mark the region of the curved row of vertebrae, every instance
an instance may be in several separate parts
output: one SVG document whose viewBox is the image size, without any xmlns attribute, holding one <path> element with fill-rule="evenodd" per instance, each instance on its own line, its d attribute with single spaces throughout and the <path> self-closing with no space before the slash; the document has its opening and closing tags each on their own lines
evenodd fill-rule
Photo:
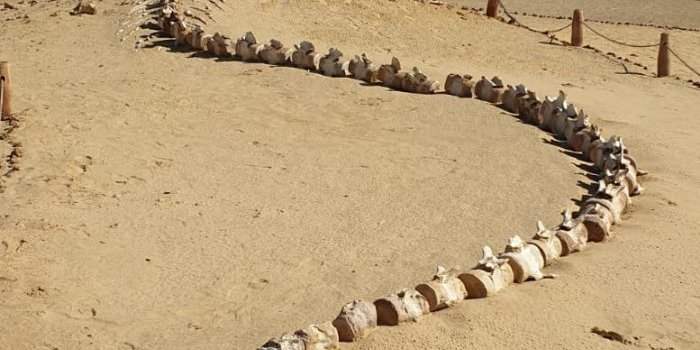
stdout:
<svg viewBox="0 0 700 350">
<path fill-rule="evenodd" d="M 557 277 L 542 270 L 560 258 L 585 249 L 589 241 L 598 242 L 607 240 L 612 234 L 611 227 L 620 222 L 623 213 L 631 203 L 630 197 L 642 193 L 642 188 L 637 179 L 642 173 L 619 137 L 604 138 L 596 125 L 592 124 L 586 114 L 567 101 L 566 96 L 562 91 L 557 98 L 547 97 L 542 101 L 522 84 L 514 86 L 506 85 L 497 77 L 490 79 L 483 77 L 475 83 L 470 75 L 449 74 L 445 83 L 446 94 L 464 97 L 474 97 L 496 104 L 515 114 L 524 121 L 551 132 L 572 150 L 580 153 L 584 159 L 592 162 L 599 173 L 600 178 L 591 194 L 584 199 L 575 216 L 569 209 L 562 211 L 562 223 L 550 229 L 538 220 L 536 233 L 527 241 L 516 235 L 509 239 L 503 251 L 497 254 L 488 246 L 483 248 L 482 257 L 472 269 L 464 271 L 439 266 L 433 278 L 412 288 L 403 289 L 373 301 L 356 300 L 344 305 L 334 321 L 315 325 L 271 339 L 259 349 L 268 350 L 337 349 L 341 341 L 351 342 L 364 337 L 379 326 L 395 326 L 407 321 L 417 321 L 425 315 L 457 304 L 467 299 L 493 296 L 511 284 Z M 333 48 L 325 55 L 317 54 L 312 43 L 304 41 L 288 49 L 276 39 L 261 45 L 250 31 L 235 41 L 220 33 L 208 34 L 198 25 L 188 25 L 175 6 L 166 6 L 158 17 L 158 24 L 181 45 L 186 44 L 196 50 L 205 50 L 218 57 L 237 57 L 243 61 L 292 66 L 319 72 L 327 76 L 350 76 L 371 83 L 377 82 L 396 90 L 421 93 L 433 93 L 439 90 L 439 83 L 431 80 L 416 68 L 411 72 L 402 72 L 399 60 L 394 58 L 390 64 L 377 66 L 363 54 L 346 61 L 341 51 Z"/>
<path fill-rule="evenodd" d="M 223 11 L 223 9 L 219 3 L 224 0 L 137 0 L 129 12 L 126 19 L 121 23 L 121 27 L 119 31 L 122 35 L 122 40 L 126 39 L 129 35 L 141 29 L 151 29 L 162 30 L 174 37 L 178 34 L 170 29 L 172 26 L 178 24 L 182 27 L 188 27 L 192 28 L 206 26 L 210 21 L 215 22 L 211 12 L 211 5 Z"/>
<path fill-rule="evenodd" d="M 562 211 L 562 220 L 559 225 L 549 228 L 538 220 L 534 236 L 527 242 L 517 235 L 509 239 L 502 253 L 496 254 L 487 246 L 483 248 L 482 257 L 474 268 L 464 272 L 454 269 L 448 270 L 440 266 L 432 279 L 411 289 L 405 289 L 371 302 L 356 300 L 344 306 L 332 325 L 338 330 L 338 341 L 354 341 L 364 337 L 380 325 L 394 326 L 407 321 L 416 321 L 424 315 L 456 304 L 467 299 L 493 296 L 511 284 L 557 277 L 542 270 L 560 258 L 584 250 L 589 242 L 603 242 L 612 236 L 611 227 L 621 221 L 622 215 L 631 203 L 630 197 L 643 191 L 636 177 L 643 174 L 619 137 L 603 138 L 598 127 L 592 124 L 586 115 L 567 102 L 565 93 L 561 92 L 557 98 L 546 97 L 542 103 L 534 92 L 521 85 L 504 87 L 499 78 L 490 80 L 483 78 L 474 85 L 469 75 L 449 74 L 445 86 L 449 94 L 464 97 L 475 95 L 480 99 L 499 104 L 505 109 L 516 114 L 524 121 L 538 126 L 565 141 L 569 148 L 593 163 L 598 170 L 600 179 L 595 185 L 595 190 L 583 200 L 576 216 L 568 209 Z M 263 349 L 293 349 L 284 342 L 285 336 L 271 340 L 274 345 Z M 314 349 L 332 349 L 336 347 L 318 347 L 314 344 L 307 345 Z"/>
</svg>

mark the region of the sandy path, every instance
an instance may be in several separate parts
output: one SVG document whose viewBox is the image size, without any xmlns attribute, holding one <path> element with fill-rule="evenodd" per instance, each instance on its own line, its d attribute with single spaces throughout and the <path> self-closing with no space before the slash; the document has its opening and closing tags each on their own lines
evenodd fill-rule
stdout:
<svg viewBox="0 0 700 350">
<path fill-rule="evenodd" d="M 75 348 L 197 349 L 252 348 L 271 336 L 309 323 L 331 319 L 344 302 L 360 297 L 374 297 L 428 278 L 435 263 L 466 265 L 474 261 L 483 243 L 499 246 L 512 233 L 530 234 L 538 217 L 555 224 L 559 210 L 582 192 L 576 181 L 587 181 L 573 159 L 543 141 L 544 134 L 483 103 L 444 96 L 415 96 L 364 86 L 350 79 L 330 79 L 296 70 L 205 59 L 159 49 L 134 51 L 114 39 L 123 7 L 104 4 L 109 12 L 95 17 L 50 17 L 52 10 L 37 10 L 28 24 L 10 20 L 0 39 L 21 31 L 23 40 L 9 39 L 12 50 L 0 52 L 2 57 L 15 63 L 17 105 L 28 109 L 17 135 L 26 144 L 20 170 L 4 183 L 0 234 L 7 247 L 0 251 L 0 328 L 10 349 Z M 254 11 L 265 16 L 218 17 L 220 27 L 235 35 L 250 27 L 263 39 L 281 32 L 280 39 L 312 39 L 325 48 L 331 43 L 349 53 L 364 51 L 383 60 L 394 54 L 438 77 L 457 70 L 490 75 L 495 73 L 551 94 L 568 82 L 571 96 L 611 133 L 621 134 L 651 174 L 648 194 L 636 200 L 631 219 L 618 229 L 619 238 L 559 263 L 553 270 L 563 275 L 560 280 L 519 286 L 493 299 L 466 302 L 453 310 L 430 316 L 417 325 L 381 330 L 349 349 L 461 349 L 466 345 L 478 347 L 600 349 L 622 347 L 587 332 L 594 325 L 644 337 L 644 342 L 683 349 L 696 347 L 700 300 L 693 289 L 699 278 L 686 272 L 699 268 L 693 258 L 699 243 L 691 228 L 699 222 L 697 197 L 691 190 L 700 183 L 700 162 L 693 150 L 697 92 L 676 81 L 614 74 L 620 67 L 590 52 L 539 44 L 539 36 L 475 16 L 462 21 L 452 12 L 401 0 L 390 7 L 365 3 L 296 6 L 231 4 L 230 12 Z M 547 339 L 536 335 L 549 328 Z M 334 14 L 312 19 L 327 10 Z M 340 17 L 353 12 L 351 22 Z"/>
</svg>

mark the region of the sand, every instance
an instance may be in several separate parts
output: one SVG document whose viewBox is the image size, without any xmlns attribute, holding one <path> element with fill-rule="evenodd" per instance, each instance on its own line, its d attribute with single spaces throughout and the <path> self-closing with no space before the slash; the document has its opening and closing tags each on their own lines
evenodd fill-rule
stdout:
<svg viewBox="0 0 700 350">
<path fill-rule="evenodd" d="M 11 137 L 24 145 L 18 171 L 1 180 L 0 204 L 0 349 L 251 349 L 277 334 L 335 317 L 343 303 L 359 298 L 370 299 L 429 279 L 436 264 L 472 266 L 485 243 L 500 249 L 511 234 L 532 235 L 538 219 L 557 225 L 561 208 L 572 207 L 590 182 L 577 159 L 549 142 L 552 137 L 483 102 L 441 95 L 425 96 L 396 92 L 347 79 L 332 79 L 295 69 L 217 60 L 171 49 L 168 42 L 136 51 L 132 35 L 121 41 L 120 24 L 131 6 L 117 2 L 98 2 L 97 16 L 68 16 L 73 2 L 42 2 L 0 12 L 0 60 L 12 61 L 15 103 L 20 123 Z M 321 51 L 336 46 L 348 55 L 365 52 L 381 64 L 396 54 L 407 68 L 416 65 L 440 81 L 450 72 L 502 77 L 507 83 L 524 83 L 545 96 L 562 89 L 611 135 L 620 134 L 649 175 L 644 179 L 645 195 L 637 198 L 613 240 L 558 262 L 549 269 L 561 278 L 516 286 L 493 298 L 466 302 L 410 325 L 381 329 L 345 349 L 459 349 L 470 348 L 615 349 L 628 347 L 589 332 L 595 326 L 639 338 L 640 347 L 700 349 L 700 297 L 698 293 L 699 213 L 700 158 L 695 154 L 699 91 L 683 81 L 622 73 L 622 66 L 591 51 L 546 44 L 542 36 L 486 18 L 406 0 L 391 2 L 231 2 L 214 14 L 213 27 L 235 36 L 252 29 L 261 41 L 275 36 L 287 44 L 311 39 Z M 700 63 L 700 33 L 671 31 L 688 60 Z M 610 33 L 632 41 L 658 38 L 658 32 L 649 28 L 609 26 Z M 654 48 L 631 52 L 653 69 Z M 696 8 L 691 3 L 668 21 L 680 23 Z M 543 27 L 557 27 L 562 21 L 537 19 Z M 674 68 L 686 80 L 693 73 Z"/>
</svg>

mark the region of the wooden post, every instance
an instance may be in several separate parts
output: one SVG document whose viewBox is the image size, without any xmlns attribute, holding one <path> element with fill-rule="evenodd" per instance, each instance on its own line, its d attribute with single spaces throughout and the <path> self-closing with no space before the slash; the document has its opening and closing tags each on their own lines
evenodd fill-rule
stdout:
<svg viewBox="0 0 700 350">
<path fill-rule="evenodd" d="M 489 17 L 495 17 L 497 14 L 500 3 L 500 0 L 488 0 L 486 13 L 488 18 Z"/>
<path fill-rule="evenodd" d="M 4 119 L 12 114 L 11 103 L 11 87 L 10 70 L 9 63 L 4 61 L 0 63 L 0 83 L 2 86 L 2 96 L 0 102 L 0 104 L 2 107 L 0 111 L 0 120 Z"/>
<path fill-rule="evenodd" d="M 669 44 L 669 34 L 664 32 L 660 36 L 660 42 L 658 55 L 657 66 L 657 77 L 665 77 L 670 75 L 670 67 Z"/>
<path fill-rule="evenodd" d="M 576 47 L 581 47 L 583 44 L 583 21 L 584 21 L 581 9 L 575 9 L 573 14 L 571 34 L 571 44 Z"/>
</svg>

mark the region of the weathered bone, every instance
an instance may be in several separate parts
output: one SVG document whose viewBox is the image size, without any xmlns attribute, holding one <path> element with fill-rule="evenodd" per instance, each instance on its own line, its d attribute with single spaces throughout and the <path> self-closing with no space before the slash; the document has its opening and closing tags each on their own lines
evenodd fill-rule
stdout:
<svg viewBox="0 0 700 350">
<path fill-rule="evenodd" d="M 201 41 L 204 34 L 204 30 L 201 27 L 195 26 L 192 29 L 191 34 L 188 39 L 190 39 L 188 43 L 192 49 L 197 50 L 202 50 L 206 48 L 202 46 L 202 45 Z"/>
<path fill-rule="evenodd" d="M 286 334 L 279 337 L 268 340 L 265 344 L 258 348 L 258 350 L 305 350 L 305 345 L 304 341 L 294 334 Z"/>
<path fill-rule="evenodd" d="M 212 39 L 207 42 L 207 51 L 211 54 L 217 57 L 227 57 L 231 55 L 232 42 L 230 38 L 218 32 L 216 32 L 212 37 Z"/>
<path fill-rule="evenodd" d="M 293 65 L 299 68 L 310 70 L 316 70 L 317 68 L 315 63 L 317 54 L 314 45 L 310 42 L 306 41 L 302 41 L 299 45 L 294 45 L 295 48 L 291 56 L 291 60 Z"/>
<path fill-rule="evenodd" d="M 443 267 L 438 265 L 437 271 L 432 280 L 426 283 L 419 284 L 415 289 L 425 297 L 430 307 L 430 311 L 434 311 L 449 307 L 465 299 L 467 294 L 464 284 L 456 276 L 456 271 L 451 270 L 447 270 Z"/>
<path fill-rule="evenodd" d="M 503 83 L 497 76 L 494 77 L 490 80 L 482 76 L 480 80 L 475 84 L 475 95 L 478 99 L 493 103 L 500 103 L 502 99 L 502 96 L 505 90 Z"/>
<path fill-rule="evenodd" d="M 377 312 L 374 304 L 360 300 L 356 300 L 343 306 L 340 313 L 333 322 L 333 326 L 337 329 L 340 341 L 351 342 L 366 336 L 370 332 L 377 326 Z"/>
<path fill-rule="evenodd" d="M 393 56 L 391 64 L 381 65 L 379 69 L 377 74 L 378 80 L 382 82 L 384 86 L 388 87 L 392 89 L 398 90 L 402 89 L 403 81 L 408 73 L 400 72 L 401 68 L 400 60 Z"/>
<path fill-rule="evenodd" d="M 361 56 L 356 55 L 349 61 L 348 69 L 353 77 L 360 80 L 371 83 L 377 81 L 378 67 L 371 62 L 370 58 L 369 60 L 364 52 Z"/>
<path fill-rule="evenodd" d="M 612 233 L 610 229 L 615 222 L 615 209 L 609 200 L 597 198 L 591 198 L 586 201 L 582 207 L 580 216 L 581 216 L 587 232 L 589 241 L 600 242 L 607 240 L 611 237 Z"/>
<path fill-rule="evenodd" d="M 628 206 L 632 203 L 629 192 L 630 190 L 625 177 L 626 175 L 626 170 L 620 169 L 614 173 L 608 171 L 603 175 L 603 179 L 599 180 L 598 187 L 597 196 L 608 199 L 612 202 L 616 212 L 621 214 L 627 211 Z"/>
<path fill-rule="evenodd" d="M 506 247 L 505 252 L 500 256 L 506 258 L 513 271 L 514 277 L 514 282 L 521 283 L 529 279 L 538 280 L 545 278 L 556 278 L 555 274 L 544 274 L 541 270 L 544 266 L 544 257 L 537 246 L 531 244 L 527 244 L 517 235 L 510 239 Z"/>
<path fill-rule="evenodd" d="M 482 258 L 474 269 L 458 276 L 464 285 L 467 291 L 467 298 L 482 298 L 494 295 L 512 283 L 514 279 L 513 271 L 506 258 L 500 258 L 494 255 L 492 250 L 488 245 L 482 248 Z"/>
<path fill-rule="evenodd" d="M 562 221 L 555 235 L 560 239 L 562 246 L 562 251 L 561 256 L 566 256 L 579 251 L 583 250 L 586 246 L 588 239 L 588 232 L 580 216 L 575 219 L 572 218 L 571 210 L 567 209 L 562 212 Z"/>
<path fill-rule="evenodd" d="M 594 166 L 599 169 L 603 169 L 606 158 L 609 154 L 618 154 L 624 152 L 624 146 L 620 137 L 615 136 L 611 136 L 607 141 L 601 138 L 597 141 L 593 142 L 589 151 L 590 159 Z"/>
<path fill-rule="evenodd" d="M 507 85 L 505 90 L 502 96 L 502 107 L 506 110 L 512 113 L 519 114 L 519 104 L 517 98 L 523 96 L 527 94 L 527 88 L 522 84 L 515 86 Z"/>
<path fill-rule="evenodd" d="M 589 152 L 590 148 L 592 142 L 600 138 L 600 130 L 597 125 L 591 125 L 576 132 L 568 141 L 569 147 L 573 150 L 578 152 L 582 152 L 584 159 L 588 159 Z"/>
<path fill-rule="evenodd" d="M 576 134 L 580 131 L 586 128 L 590 127 L 591 123 L 588 117 L 583 110 L 580 110 L 573 119 L 567 119 L 567 124 L 564 131 L 564 136 L 570 148 L 574 149 L 574 144 L 577 140 L 575 138 Z"/>
<path fill-rule="evenodd" d="M 618 149 L 613 149 L 611 153 L 608 153 L 603 156 L 601 173 L 606 174 L 616 175 L 623 171 L 630 195 L 640 195 L 644 190 L 637 178 L 639 169 L 638 171 L 634 158 L 627 153 L 627 149 L 621 139 L 619 139 Z"/>
<path fill-rule="evenodd" d="M 545 100 L 543 101 L 537 116 L 537 123 L 539 127 L 543 130 L 553 132 L 554 130 L 554 125 L 557 118 L 557 114 L 567 108 L 566 95 L 561 89 L 557 98 L 545 97 Z"/>
<path fill-rule="evenodd" d="M 542 102 L 538 98 L 535 92 L 528 90 L 527 94 L 517 97 L 518 110 L 518 114 L 523 122 L 533 124 L 537 124 L 537 114 L 541 106 Z"/>
<path fill-rule="evenodd" d="M 418 67 L 413 67 L 412 73 L 407 74 L 403 76 L 403 80 L 401 86 L 401 90 L 408 92 L 430 94 L 434 93 L 440 88 L 440 84 L 436 81 L 430 79 L 417 68 Z"/>
<path fill-rule="evenodd" d="M 249 62 L 256 62 L 260 60 L 258 53 L 261 47 L 261 45 L 257 43 L 257 40 L 252 32 L 246 32 L 245 35 L 237 40 L 235 48 L 236 55 L 240 57 L 242 61 Z"/>
<path fill-rule="evenodd" d="M 287 60 L 287 49 L 283 47 L 283 44 L 279 41 L 275 39 L 271 39 L 269 43 L 264 44 L 262 48 L 259 53 L 259 57 L 263 60 L 262 61 L 272 65 L 282 65 L 286 64 Z"/>
<path fill-rule="evenodd" d="M 576 117 L 579 112 L 573 104 L 567 104 L 565 109 L 558 109 L 552 124 L 552 131 L 557 137 L 561 139 L 565 138 L 567 125 L 576 123 Z"/>
<path fill-rule="evenodd" d="M 328 54 L 321 57 L 319 64 L 319 69 L 323 75 L 334 77 L 343 77 L 347 75 L 346 71 L 343 67 L 345 63 L 342 52 L 339 50 L 334 48 L 330 48 Z"/>
<path fill-rule="evenodd" d="M 329 322 L 318 325 L 313 325 L 298 331 L 294 333 L 303 341 L 306 350 L 331 350 L 340 349 L 339 342 L 339 335 L 337 329 Z"/>
<path fill-rule="evenodd" d="M 533 238 L 529 243 L 537 246 L 540 250 L 544 258 L 544 265 L 546 266 L 550 265 L 562 255 L 562 243 L 556 236 L 556 231 L 546 228 L 542 222 L 538 220 L 537 225 L 537 232 Z"/>
<path fill-rule="evenodd" d="M 321 324 L 309 326 L 290 334 L 286 334 L 276 338 L 271 339 L 257 350 L 332 350 L 339 349 L 339 339 L 337 329 L 329 322 Z"/>
<path fill-rule="evenodd" d="M 424 296 L 414 289 L 404 289 L 396 293 L 379 299 L 374 302 L 377 312 L 377 320 L 379 325 L 394 326 L 407 321 L 417 321 L 421 316 L 430 312 L 430 307 L 427 300 Z"/>
<path fill-rule="evenodd" d="M 472 91 L 474 86 L 474 82 L 472 80 L 472 76 L 468 75 L 450 74 L 446 77 L 445 87 L 446 93 L 454 96 L 463 97 L 472 97 Z"/>
</svg>

